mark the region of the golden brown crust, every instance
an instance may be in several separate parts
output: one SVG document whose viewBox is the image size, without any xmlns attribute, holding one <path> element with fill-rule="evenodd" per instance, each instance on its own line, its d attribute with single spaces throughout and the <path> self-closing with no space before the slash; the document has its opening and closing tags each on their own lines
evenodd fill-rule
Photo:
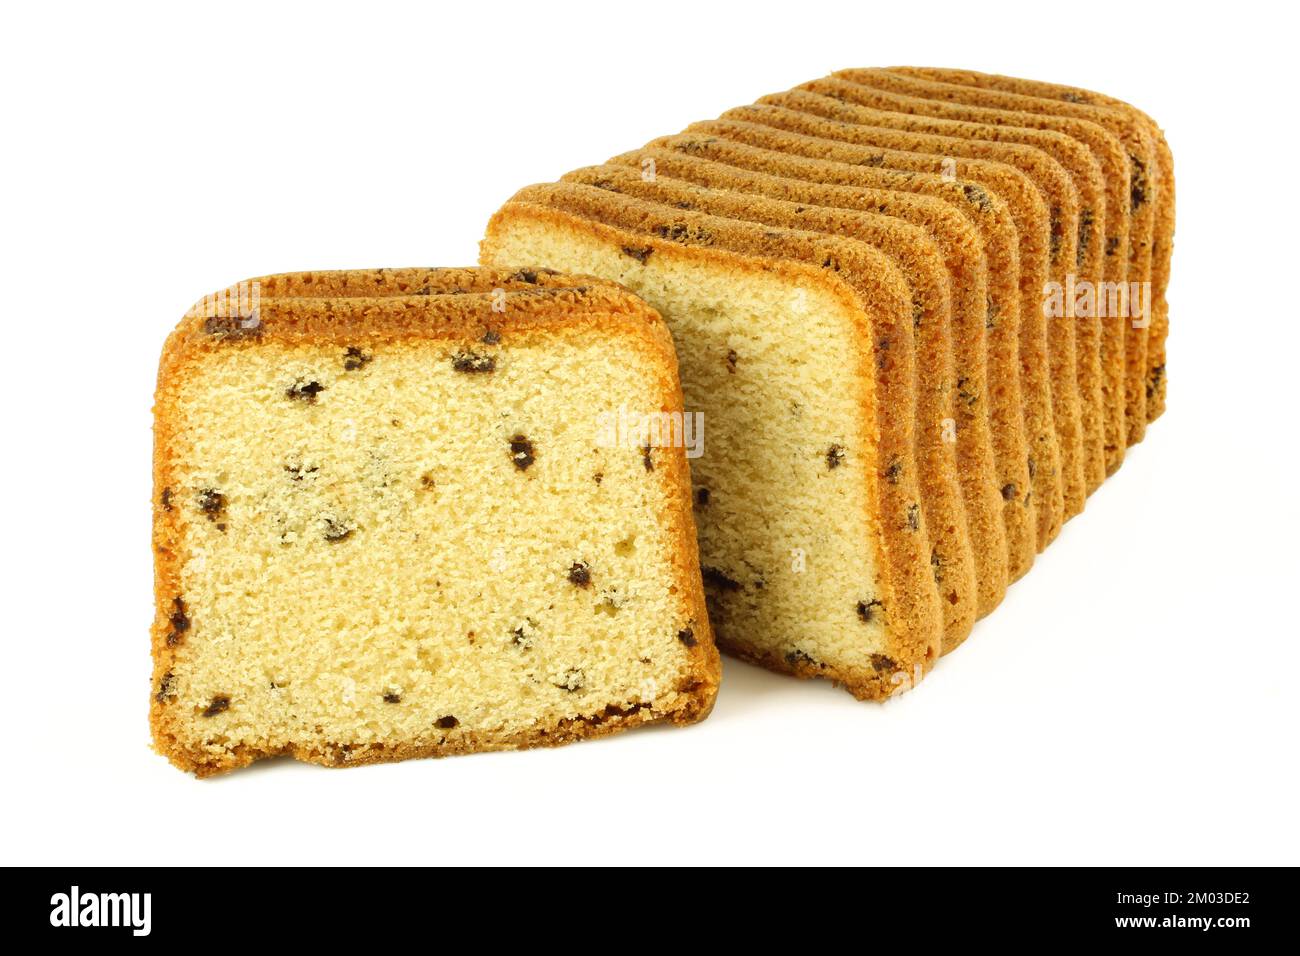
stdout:
<svg viewBox="0 0 1300 956">
<path fill-rule="evenodd" d="M 683 410 L 672 337 L 656 312 L 617 284 L 591 278 L 555 279 L 553 288 L 510 289 L 502 293 L 479 293 L 316 298 L 291 295 L 310 285 L 298 275 L 273 277 L 267 284 L 279 294 L 261 298 L 256 324 L 228 318 L 188 314 L 166 340 L 160 362 L 155 408 L 153 531 L 156 615 L 150 632 L 154 665 L 150 697 L 150 721 L 156 748 L 178 767 L 206 776 L 279 754 L 333 766 L 562 743 L 651 722 L 691 723 L 708 715 L 720 681 L 720 663 L 704 601 L 690 500 L 689 472 L 683 449 L 664 449 L 654 476 L 666 485 L 669 512 L 664 516 L 676 544 L 672 557 L 682 618 L 694 621 L 694 644 L 686 648 L 690 668 L 685 682 L 661 702 L 624 713 L 615 709 L 496 739 L 461 731 L 435 744 L 354 747 L 342 742 L 327 753 L 308 743 L 270 751 L 240 745 L 220 759 L 185 741 L 167 712 L 165 692 L 179 647 L 167 638 L 176 630 L 172 599 L 180 590 L 180 571 L 185 559 L 184 521 L 172 503 L 178 384 L 200 355 L 216 349 L 250 349 L 299 344 L 365 345 L 414 340 L 478 342 L 489 330 L 503 343 L 570 337 L 582 339 L 623 337 L 642 353 L 648 374 L 654 375 L 665 411 Z M 376 272 L 328 273 L 332 286 L 361 289 Z M 485 273 L 494 289 L 501 288 L 511 274 Z M 507 312 L 494 312 L 491 305 L 504 295 Z"/>
</svg>

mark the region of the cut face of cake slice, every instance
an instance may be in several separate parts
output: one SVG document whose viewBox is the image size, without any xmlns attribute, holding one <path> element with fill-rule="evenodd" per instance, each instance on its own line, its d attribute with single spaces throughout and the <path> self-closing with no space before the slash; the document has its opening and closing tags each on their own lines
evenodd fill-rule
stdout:
<svg viewBox="0 0 1300 956">
<path fill-rule="evenodd" d="M 940 653 L 943 620 L 930 561 L 931 550 L 917 481 L 912 289 L 888 257 L 862 242 L 707 215 L 572 182 L 526 187 L 493 216 L 480 251 L 484 264 L 517 269 L 538 262 L 613 279 L 633 289 L 664 315 L 677 341 L 688 406 L 703 410 L 710 431 L 707 452 L 691 463 L 705 584 L 720 645 L 745 659 L 798 676 L 831 678 L 861 698 L 885 698 L 914 684 Z"/>
<path fill-rule="evenodd" d="M 161 361 L 155 411 L 156 615 L 151 720 L 156 747 L 178 766 L 205 776 L 279 754 L 331 766 L 561 743 L 653 722 L 690 723 L 708 714 L 720 672 L 702 594 L 687 469 L 687 430 L 671 339 L 659 315 L 625 290 L 593 278 L 570 280 L 534 274 L 398 270 L 268 277 L 254 315 L 190 315 L 169 338 Z"/>
</svg>

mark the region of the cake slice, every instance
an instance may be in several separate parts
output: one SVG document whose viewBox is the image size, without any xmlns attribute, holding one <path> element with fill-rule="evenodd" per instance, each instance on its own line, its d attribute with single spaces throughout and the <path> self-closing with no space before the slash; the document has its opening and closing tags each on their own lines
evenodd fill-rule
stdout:
<svg viewBox="0 0 1300 956">
<path fill-rule="evenodd" d="M 1153 296 L 1147 351 L 1148 374 L 1146 393 L 1148 423 L 1164 412 L 1167 377 L 1165 373 L 1165 343 L 1168 331 L 1167 287 L 1170 271 L 1175 225 L 1175 179 L 1172 153 L 1161 128 L 1148 114 L 1120 99 L 1081 88 L 1012 77 L 958 70 L 925 68 L 900 68 L 909 74 L 928 76 L 940 81 L 989 89 L 1084 107 L 1100 107 L 1119 112 L 1145 130 L 1154 152 L 1155 183 L 1147 182 L 1153 194 L 1150 198 L 1153 214 L 1150 278 Z M 1136 171 L 1139 188 L 1137 197 L 1145 199 L 1142 167 Z M 1089 116 L 1095 114 L 1067 108 L 1067 114 Z M 1056 113 L 1044 105 L 1043 112 Z"/>
<path fill-rule="evenodd" d="M 721 647 L 773 670 L 836 681 L 860 698 L 885 698 L 916 683 L 941 652 L 942 618 L 917 480 L 912 289 L 888 257 L 863 242 L 733 220 L 655 203 L 574 182 L 526 187 L 493 216 L 480 250 L 483 263 L 513 269 L 540 263 L 614 279 L 635 291 L 664 315 L 677 341 L 687 405 L 702 410 L 709 425 L 709 452 L 692 462 L 702 565 L 712 621 Z"/>
<path fill-rule="evenodd" d="M 1055 524 L 1044 522 L 1042 547 L 1050 540 L 1050 528 L 1059 529 L 1062 502 L 1055 468 L 1039 468 L 1031 484 L 1029 447 L 1018 350 L 1020 297 L 1018 233 L 1004 203 L 993 195 L 969 193 L 961 182 L 923 174 L 907 174 L 870 167 L 822 161 L 717 138 L 686 136 L 664 137 L 629 155 L 645 171 L 665 164 L 665 172 L 695 180 L 702 168 L 732 171 L 735 176 L 750 177 L 753 190 L 792 201 L 879 212 L 932 228 L 949 256 L 951 273 L 963 277 L 958 298 L 981 315 L 954 348 L 972 349 L 981 337 L 985 339 L 984 355 L 990 382 L 990 407 L 1006 426 L 993 430 L 993 436 L 1010 442 L 996 449 L 1002 512 L 1008 546 L 1008 575 L 1015 581 L 1031 566 L 1039 546 L 1038 499 L 1055 518 Z M 1053 429 L 1041 433 L 1048 444 L 1034 451 L 1052 463 L 1058 460 Z M 1005 347 L 993 349 L 994 331 L 1000 331 Z M 1040 407 L 1051 410 L 1045 394 Z"/>
<path fill-rule="evenodd" d="M 976 618 L 1000 603 L 1006 588 L 1005 535 L 1000 518 L 992 456 L 985 444 L 979 458 L 967 451 L 971 497 L 964 499 L 954 447 L 978 432 L 963 437 L 963 421 L 955 426 L 957 443 L 944 440 L 953 427 L 955 388 L 952 364 L 952 283 L 937 245 L 917 227 L 878 215 L 796 203 L 722 189 L 704 187 L 676 179 L 657 166 L 653 179 L 644 178 L 639 170 L 623 163 L 573 171 L 562 178 L 657 203 L 770 226 L 820 232 L 864 242 L 885 253 L 905 277 L 912 291 L 914 349 L 916 357 L 916 453 L 921 506 L 930 540 L 930 562 L 944 617 L 944 652 L 954 649 L 968 636 Z M 987 426 L 981 435 L 987 443 Z"/>
<path fill-rule="evenodd" d="M 459 271 L 460 294 L 404 295 L 406 279 L 440 280 L 426 270 L 269 277 L 253 315 L 190 314 L 163 348 L 155 407 L 154 520 L 157 613 L 152 630 L 154 669 L 150 708 L 155 747 L 179 767 L 205 776 L 280 754 L 331 766 L 562 743 L 653 722 L 690 723 L 707 715 L 717 689 L 719 666 L 703 599 L 689 494 L 685 423 L 672 341 L 659 316 L 627 291 L 594 278 L 562 281 L 544 274 Z M 308 286 L 328 295 L 298 296 Z"/>
</svg>

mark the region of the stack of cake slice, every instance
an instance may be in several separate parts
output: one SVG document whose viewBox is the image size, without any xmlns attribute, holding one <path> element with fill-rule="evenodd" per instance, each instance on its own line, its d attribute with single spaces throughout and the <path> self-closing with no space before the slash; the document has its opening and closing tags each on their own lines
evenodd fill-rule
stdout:
<svg viewBox="0 0 1300 956">
<path fill-rule="evenodd" d="M 676 341 L 687 408 L 704 413 L 708 452 L 691 466 L 705 592 L 718 641 L 724 649 L 778 671 L 834 679 L 862 698 L 883 698 L 913 685 L 942 653 L 957 647 L 1052 540 L 1164 409 L 1168 277 L 1174 218 L 1172 161 L 1162 133 L 1147 116 L 1118 100 L 1069 87 L 953 70 L 900 68 L 843 71 L 741 108 L 513 196 L 490 222 L 481 250 L 482 264 L 506 268 L 550 267 L 613 279 L 640 295 L 665 317 Z"/>
</svg>

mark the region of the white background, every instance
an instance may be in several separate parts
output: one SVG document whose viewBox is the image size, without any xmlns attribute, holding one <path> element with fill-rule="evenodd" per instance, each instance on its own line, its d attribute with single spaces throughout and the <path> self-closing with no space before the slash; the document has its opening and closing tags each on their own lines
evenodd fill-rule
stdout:
<svg viewBox="0 0 1300 956">
<path fill-rule="evenodd" d="M 1280 7 L 1114 4 L 904 4 L 662 3 L 593 4 L 242 4 L 6 8 L 4 35 L 4 312 L 9 329 L 0 357 L 4 409 L 2 722 L 1 862 L 61 864 L 198 863 L 858 863 L 1235 864 L 1299 862 L 1297 795 L 1296 357 L 1297 205 L 1293 30 L 1274 20 Z M 206 782 L 181 774 L 148 748 L 151 404 L 157 355 L 167 331 L 197 297 L 249 276 L 293 269 L 472 264 L 486 218 L 514 191 L 838 68 L 900 63 L 966 67 L 1093 87 L 1139 104 L 1165 126 L 1178 168 L 1167 414 L 993 615 L 914 692 L 881 707 L 728 660 L 717 708 L 708 722 L 687 730 L 651 730 L 561 749 L 331 771 L 281 760 Z"/>
</svg>

